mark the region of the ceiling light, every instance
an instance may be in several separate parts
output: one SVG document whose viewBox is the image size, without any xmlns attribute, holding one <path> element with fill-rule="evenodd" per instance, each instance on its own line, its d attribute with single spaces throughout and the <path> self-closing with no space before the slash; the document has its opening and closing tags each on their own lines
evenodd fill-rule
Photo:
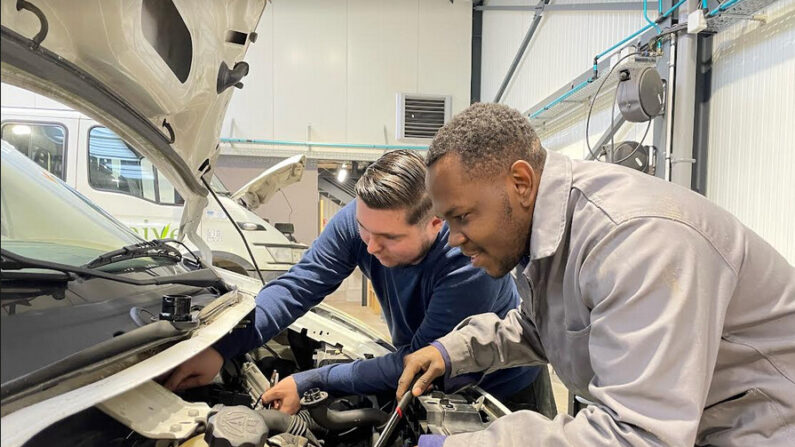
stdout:
<svg viewBox="0 0 795 447">
<path fill-rule="evenodd" d="M 347 164 L 342 164 L 337 173 L 337 181 L 340 183 L 344 183 L 348 176 L 348 169 L 346 165 Z"/>
</svg>

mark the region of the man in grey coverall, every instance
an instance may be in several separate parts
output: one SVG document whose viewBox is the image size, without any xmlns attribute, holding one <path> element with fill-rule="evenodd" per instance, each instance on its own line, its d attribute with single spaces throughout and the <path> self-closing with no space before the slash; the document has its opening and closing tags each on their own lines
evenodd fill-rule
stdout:
<svg viewBox="0 0 795 447">
<path fill-rule="evenodd" d="M 470 317 L 449 334 L 405 358 L 397 395 L 407 390 L 413 376 L 423 373 L 412 392 L 420 394 L 434 377 L 495 370 L 520 365 L 550 363 L 568 388 L 593 403 L 573 417 L 562 413 L 551 420 L 533 412 L 514 412 L 479 432 L 442 437 L 421 437 L 420 446 L 618 446 L 682 446 L 703 445 L 740 446 L 795 446 L 795 269 L 773 248 L 730 214 L 700 195 L 660 179 L 619 166 L 575 160 L 544 150 L 527 120 L 513 109 L 495 104 L 475 104 L 439 130 L 429 149 L 427 181 L 436 212 L 448 221 L 451 245 L 458 245 L 473 263 L 495 278 L 507 274 L 517 263 L 525 268 L 521 277 L 528 291 L 520 308 L 501 319 L 491 313 Z"/>
</svg>

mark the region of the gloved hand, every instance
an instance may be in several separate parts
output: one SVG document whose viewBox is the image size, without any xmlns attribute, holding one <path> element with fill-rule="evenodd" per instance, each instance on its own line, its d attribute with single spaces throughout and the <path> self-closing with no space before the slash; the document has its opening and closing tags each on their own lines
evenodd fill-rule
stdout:
<svg viewBox="0 0 795 447">
<path fill-rule="evenodd" d="M 166 388 L 172 391 L 180 391 L 186 389 L 209 384 L 219 372 L 224 363 L 224 359 L 214 348 L 210 347 L 202 351 L 179 366 L 173 371 L 164 384 Z"/>
<path fill-rule="evenodd" d="M 288 376 L 264 393 L 262 399 L 264 403 L 273 403 L 273 408 L 277 409 L 280 411 L 291 415 L 297 413 L 300 408 L 300 396 L 299 396 L 296 383 L 292 376 Z"/>
</svg>

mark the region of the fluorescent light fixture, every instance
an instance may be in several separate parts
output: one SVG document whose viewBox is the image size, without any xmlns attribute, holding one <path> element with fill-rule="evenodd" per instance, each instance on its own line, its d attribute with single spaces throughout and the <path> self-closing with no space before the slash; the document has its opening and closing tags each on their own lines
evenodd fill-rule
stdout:
<svg viewBox="0 0 795 447">
<path fill-rule="evenodd" d="M 348 170 L 346 164 L 342 164 L 337 173 L 337 181 L 340 183 L 344 183 L 348 176 Z"/>
<path fill-rule="evenodd" d="M 12 127 L 12 133 L 15 135 L 29 135 L 31 132 L 31 128 L 27 125 L 17 124 Z"/>
</svg>

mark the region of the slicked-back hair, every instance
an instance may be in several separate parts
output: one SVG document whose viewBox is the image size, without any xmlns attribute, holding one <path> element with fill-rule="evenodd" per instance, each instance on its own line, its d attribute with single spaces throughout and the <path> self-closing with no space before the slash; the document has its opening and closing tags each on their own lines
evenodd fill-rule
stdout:
<svg viewBox="0 0 795 447">
<path fill-rule="evenodd" d="M 365 172 L 356 184 L 356 195 L 371 209 L 391 210 L 406 209 L 406 221 L 410 226 L 426 221 L 431 213 L 432 201 L 425 188 L 425 181 L 426 167 L 422 156 L 412 150 L 396 150 L 385 154 L 367 168 Z"/>
<path fill-rule="evenodd" d="M 517 160 L 526 160 L 537 173 L 541 174 L 546 156 L 539 139 L 529 122 L 520 112 L 505 105 L 489 103 L 475 103 L 454 117 L 437 132 L 430 145 L 425 163 L 429 167 L 447 154 L 454 154 L 458 155 L 470 178 L 486 178 L 506 173 Z"/>
</svg>

